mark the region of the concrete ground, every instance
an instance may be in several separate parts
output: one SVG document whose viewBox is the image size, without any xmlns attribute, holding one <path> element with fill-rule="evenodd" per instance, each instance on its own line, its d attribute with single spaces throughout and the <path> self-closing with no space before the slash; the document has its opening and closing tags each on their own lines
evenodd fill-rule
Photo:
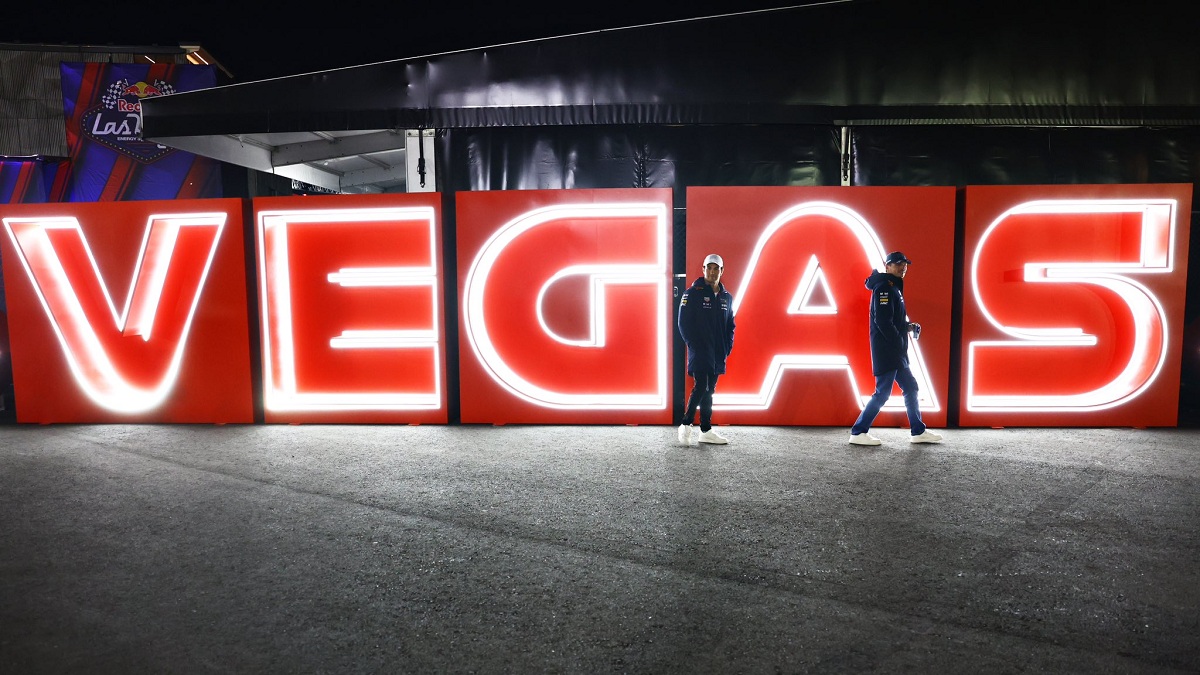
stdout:
<svg viewBox="0 0 1200 675">
<path fill-rule="evenodd" d="M 0 425 L 0 673 L 772 673 L 777 672 L 1156 673 L 1200 671 L 1200 431 L 1171 429 L 951 429 L 943 445 L 910 446 L 902 429 L 878 429 L 882 448 L 849 447 L 844 428 L 723 427 L 731 446 L 680 447 L 668 427 Z"/>
</svg>

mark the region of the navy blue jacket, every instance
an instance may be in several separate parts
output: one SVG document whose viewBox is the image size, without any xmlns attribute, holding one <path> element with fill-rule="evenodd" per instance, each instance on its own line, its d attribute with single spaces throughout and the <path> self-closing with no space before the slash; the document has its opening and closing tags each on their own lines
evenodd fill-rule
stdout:
<svg viewBox="0 0 1200 675">
<path fill-rule="evenodd" d="M 677 326 L 680 334 L 688 348 L 687 374 L 702 373 L 724 374 L 727 358 L 733 346 L 735 325 L 732 309 L 732 297 L 721 283 L 716 294 L 701 275 L 682 295 L 678 311 Z"/>
<path fill-rule="evenodd" d="M 908 354 L 909 337 L 908 322 L 903 295 L 903 279 L 885 272 L 874 271 L 865 281 L 865 285 L 872 293 L 870 309 L 870 340 L 874 375 L 909 367 Z"/>
</svg>

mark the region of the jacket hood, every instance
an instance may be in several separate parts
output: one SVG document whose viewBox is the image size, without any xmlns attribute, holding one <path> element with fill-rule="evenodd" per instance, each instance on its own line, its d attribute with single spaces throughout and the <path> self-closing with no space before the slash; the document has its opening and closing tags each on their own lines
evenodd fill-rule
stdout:
<svg viewBox="0 0 1200 675">
<path fill-rule="evenodd" d="M 707 282 L 703 276 L 699 276 L 692 284 L 692 288 L 703 287 L 708 286 Z M 718 286 L 717 293 L 726 291 L 723 282 L 718 282 Z"/>
<path fill-rule="evenodd" d="M 881 272 L 877 270 L 873 270 L 870 276 L 866 278 L 864 283 L 867 289 L 874 291 L 886 286 L 889 282 L 893 285 L 903 289 L 903 279 L 900 278 L 886 272 Z"/>
</svg>

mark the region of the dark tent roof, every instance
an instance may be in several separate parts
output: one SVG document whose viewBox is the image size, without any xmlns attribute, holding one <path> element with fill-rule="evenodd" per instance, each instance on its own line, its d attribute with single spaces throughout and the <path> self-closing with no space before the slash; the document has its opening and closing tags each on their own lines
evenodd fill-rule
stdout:
<svg viewBox="0 0 1200 675">
<path fill-rule="evenodd" d="M 313 132 L 330 134 L 424 128 L 613 124 L 926 124 L 1172 126 L 1200 126 L 1200 52 L 1193 39 L 1195 8 L 1168 11 L 1155 4 L 1012 0 L 1008 2 L 908 2 L 877 0 L 811 5 L 596 32 L 360 66 L 173 95 L 144 101 L 144 136 L 222 159 L 211 138 Z M 387 143 L 387 134 L 365 134 Z M 364 136 L 355 148 L 371 147 Z"/>
</svg>

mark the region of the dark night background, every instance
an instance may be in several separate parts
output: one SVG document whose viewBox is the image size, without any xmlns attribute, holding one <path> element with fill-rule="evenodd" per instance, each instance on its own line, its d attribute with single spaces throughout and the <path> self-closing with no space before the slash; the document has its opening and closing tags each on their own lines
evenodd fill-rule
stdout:
<svg viewBox="0 0 1200 675">
<path fill-rule="evenodd" d="M 0 42 L 59 45 L 202 45 L 232 74 L 232 82 L 244 82 L 569 34 L 777 7 L 837 3 L 758 0 L 646 3 L 624 0 L 595 3 L 482 3 L 448 0 L 440 2 L 363 2 L 310 5 L 306 3 L 101 3 L 56 5 L 53 11 L 8 11 L 0 23 Z M 864 4 L 883 0 L 840 0 Z"/>
</svg>

